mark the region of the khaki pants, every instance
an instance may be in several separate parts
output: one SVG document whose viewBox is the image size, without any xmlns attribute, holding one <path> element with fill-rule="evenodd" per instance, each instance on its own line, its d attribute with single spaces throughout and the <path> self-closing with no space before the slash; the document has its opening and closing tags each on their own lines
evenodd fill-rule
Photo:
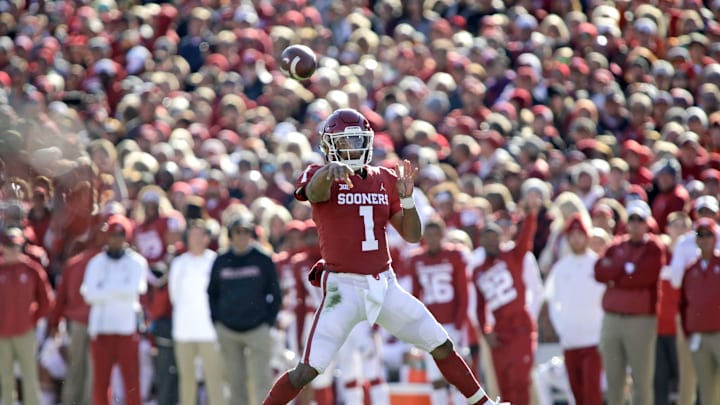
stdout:
<svg viewBox="0 0 720 405">
<path fill-rule="evenodd" d="M 688 342 L 683 330 L 679 314 L 676 319 L 677 325 L 676 341 L 677 349 L 678 371 L 679 378 L 678 385 L 678 405 L 695 405 L 697 393 L 697 378 Z"/>
<path fill-rule="evenodd" d="M 700 336 L 700 345 L 697 351 L 692 352 L 692 357 L 696 372 L 699 385 L 700 397 L 701 404 L 720 404 L 720 333 L 702 333 Z M 690 340 L 692 343 L 692 336 Z"/>
<path fill-rule="evenodd" d="M 15 391 L 14 361 L 18 361 L 22 375 L 22 393 L 24 405 L 40 405 L 40 393 L 38 375 L 37 352 L 38 352 L 37 341 L 33 330 L 31 330 L 23 335 L 7 338 L 0 338 L 0 390 L 2 393 L 2 404 L 13 404 L 14 400 L 13 395 Z"/>
<path fill-rule="evenodd" d="M 603 320 L 601 336 L 600 349 L 606 374 L 608 387 L 606 397 L 608 405 L 621 405 L 625 403 L 626 369 L 628 365 L 631 369 L 632 382 L 632 405 L 653 405 L 653 386 L 656 351 L 657 329 L 657 320 L 655 315 L 625 315 L 610 313 L 606 313 Z"/>
<path fill-rule="evenodd" d="M 269 391 L 273 383 L 272 372 L 270 366 L 272 342 L 268 326 L 264 324 L 254 329 L 244 332 L 236 332 L 229 329 L 220 324 L 216 324 L 216 328 L 226 372 L 226 379 L 230 386 L 231 394 L 230 405 L 262 404 L 262 400 Z"/>
<path fill-rule="evenodd" d="M 223 394 L 223 383 L 222 362 L 217 342 L 183 342 L 175 341 L 175 354 L 178 367 L 180 392 L 180 405 L 195 405 L 197 400 L 197 384 L 195 370 L 195 360 L 198 356 L 201 358 L 205 384 L 208 393 L 209 405 L 225 405 L 225 400 Z"/>
<path fill-rule="evenodd" d="M 69 354 L 67 375 L 63 384 L 62 395 L 63 404 L 91 405 L 92 381 L 92 377 L 91 358 L 89 349 L 90 343 L 90 339 L 87 330 L 87 325 L 78 322 L 70 321 L 68 325 L 70 340 Z"/>
</svg>

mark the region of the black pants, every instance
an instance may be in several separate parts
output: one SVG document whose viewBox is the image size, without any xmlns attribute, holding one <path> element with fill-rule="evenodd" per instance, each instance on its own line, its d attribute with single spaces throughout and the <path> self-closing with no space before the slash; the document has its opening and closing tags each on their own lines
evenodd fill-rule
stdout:
<svg viewBox="0 0 720 405">
<path fill-rule="evenodd" d="M 677 391 L 679 374 L 678 367 L 676 344 L 676 338 L 674 335 L 670 336 L 659 335 L 657 340 L 656 349 L 656 364 L 654 380 L 654 401 L 655 405 L 666 405 L 670 404 L 670 394 Z"/>
<path fill-rule="evenodd" d="M 157 353 L 154 361 L 155 373 L 154 371 L 156 397 L 158 405 L 175 405 L 179 402 L 178 379 L 178 373 L 174 351 L 174 347 L 172 339 L 172 322 L 170 318 L 161 318 L 153 322 L 153 334 L 157 349 Z"/>
</svg>

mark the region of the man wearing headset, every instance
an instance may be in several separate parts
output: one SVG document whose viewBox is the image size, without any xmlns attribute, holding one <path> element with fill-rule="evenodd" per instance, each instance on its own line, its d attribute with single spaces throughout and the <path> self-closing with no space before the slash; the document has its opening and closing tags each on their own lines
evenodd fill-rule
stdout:
<svg viewBox="0 0 720 405">
<path fill-rule="evenodd" d="M 231 391 L 230 405 L 260 404 L 264 394 L 269 390 L 272 384 L 270 361 L 272 353 L 270 326 L 274 324 L 281 305 L 282 300 L 277 271 L 270 255 L 255 244 L 255 226 L 253 218 L 249 213 L 243 213 L 231 221 L 228 227 L 230 245 L 228 250 L 216 258 L 212 267 L 208 289 L 211 317 L 216 329 Z"/>
</svg>

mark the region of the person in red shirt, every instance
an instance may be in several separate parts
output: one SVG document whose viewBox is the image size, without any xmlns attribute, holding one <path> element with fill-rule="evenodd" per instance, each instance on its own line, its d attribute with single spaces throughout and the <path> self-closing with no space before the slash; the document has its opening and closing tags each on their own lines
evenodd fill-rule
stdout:
<svg viewBox="0 0 720 405">
<path fill-rule="evenodd" d="M 720 403 L 720 297 L 720 252 L 715 250 L 718 228 L 716 222 L 709 218 L 702 218 L 696 221 L 696 237 L 697 245 L 700 251 L 700 257 L 687 268 L 683 280 L 680 301 L 680 310 L 683 328 L 688 338 L 693 361 L 699 385 L 700 401 L 704 404 L 715 404 Z"/>
<path fill-rule="evenodd" d="M 18 228 L 9 228 L 0 236 L 2 259 L 0 263 L 0 390 L 3 404 L 14 404 L 15 381 L 14 364 L 19 363 L 22 379 L 22 396 L 24 405 L 40 405 L 40 390 L 38 377 L 37 360 L 38 347 L 34 329 L 38 320 L 46 316 L 52 308 L 54 297 L 44 269 L 22 253 L 22 246 L 25 242 L 22 230 Z"/>
<path fill-rule="evenodd" d="M 413 197 L 414 183 L 418 169 L 407 160 L 397 164 L 395 170 L 371 165 L 374 132 L 366 118 L 356 110 L 344 108 L 334 111 L 323 124 L 321 131 L 322 147 L 328 161 L 323 165 L 311 165 L 299 176 L 295 199 L 311 201 L 313 219 L 317 225 L 322 256 L 326 262 L 321 271 L 310 272 L 313 280 L 323 291 L 323 299 L 313 321 L 303 358 L 296 367 L 279 378 L 263 401 L 263 405 L 285 405 L 297 396 L 301 389 L 326 369 L 352 329 L 360 322 L 376 323 L 404 341 L 430 352 L 445 378 L 459 389 L 472 405 L 495 404 L 487 395 L 453 345 L 446 332 L 422 303 L 400 287 L 393 269 L 388 246 L 387 228 L 391 224 L 407 242 L 415 243 L 421 240 L 422 228 Z"/>
<path fill-rule="evenodd" d="M 457 346 L 462 344 L 462 336 L 468 310 L 468 294 L 467 265 L 466 257 L 461 250 L 454 245 L 443 243 L 445 232 L 445 226 L 442 220 L 438 218 L 425 224 L 424 229 L 424 246 L 419 248 L 408 259 L 408 265 L 412 272 L 413 286 L 413 293 L 428 309 L 443 326 L 447 330 L 450 337 Z M 431 396 L 433 405 L 440 405 L 447 404 L 450 400 L 448 394 L 448 385 L 432 361 L 427 360 L 426 365 L 428 377 L 433 387 L 433 392 Z"/>
<path fill-rule="evenodd" d="M 151 287 L 147 295 L 147 316 L 150 323 L 150 332 L 158 352 L 154 364 L 156 375 L 155 387 L 159 403 L 176 403 L 178 399 L 178 378 L 172 338 L 172 306 L 170 302 L 167 284 L 168 269 L 185 226 L 184 217 L 169 209 L 170 204 L 162 190 L 153 184 L 140 190 L 138 196 L 141 206 L 136 219 L 140 220 L 133 233 L 132 244 L 147 261 L 151 272 L 148 276 L 148 283 Z"/>
<path fill-rule="evenodd" d="M 57 293 L 55 305 L 48 318 L 48 326 L 51 337 L 58 333 L 58 325 L 64 318 L 70 339 L 68 370 L 63 386 L 62 397 L 62 402 L 69 404 L 91 403 L 92 383 L 92 373 L 90 367 L 90 354 L 88 348 L 90 344 L 90 338 L 87 330 L 90 307 L 79 292 L 84 278 L 85 269 L 90 259 L 101 252 L 106 241 L 104 232 L 100 232 L 90 239 L 95 245 L 72 257 L 64 264 L 64 268 L 57 287 Z"/>
<path fill-rule="evenodd" d="M 653 385 L 657 332 L 656 310 L 658 290 L 658 281 L 661 268 L 666 263 L 665 248 L 657 238 L 649 233 L 648 221 L 651 217 L 651 211 L 647 203 L 640 200 L 629 202 L 626 208 L 628 216 L 627 234 L 620 237 L 608 247 L 604 255 L 600 257 L 595 266 L 595 280 L 606 284 L 607 288 L 603 298 L 603 308 L 605 312 L 601 335 L 600 348 L 608 384 L 607 399 L 609 404 L 621 404 L 624 400 L 627 366 L 632 369 L 633 386 L 632 393 L 634 404 L 649 405 L 653 403 Z"/>
<path fill-rule="evenodd" d="M 40 246 L 44 246 L 45 236 L 51 223 L 52 214 L 48 204 L 50 197 L 50 191 L 42 187 L 36 187 L 33 189 L 32 200 L 32 204 L 28 211 L 27 216 L 28 225 L 32 230 L 35 237 L 34 244 Z"/>
<path fill-rule="evenodd" d="M 656 350 L 656 366 L 654 380 L 654 387 L 655 405 L 670 404 L 670 395 L 674 385 L 678 386 L 678 393 L 682 392 L 682 384 L 686 382 L 680 378 L 685 374 L 684 378 L 688 379 L 687 372 L 684 373 L 682 359 L 683 353 L 680 345 L 684 340 L 677 340 L 677 320 L 680 291 L 671 284 L 671 256 L 678 240 L 692 229 L 692 221 L 689 215 L 682 211 L 677 211 L 670 214 L 667 219 L 666 234 L 669 238 L 665 242 L 667 253 L 667 263 L 662 269 L 660 276 L 659 296 L 657 306 L 658 328 L 658 334 Z"/>
<path fill-rule="evenodd" d="M 523 277 L 525 255 L 532 250 L 534 237 L 537 225 L 537 214 L 542 205 L 542 200 L 536 196 L 529 198 L 522 205 L 525 209 L 526 215 L 520 227 L 514 248 L 507 250 L 501 250 L 501 228 L 495 223 L 488 224 L 481 235 L 481 242 L 485 258 L 478 258 L 477 254 L 471 266 L 473 272 L 472 279 L 477 291 L 477 304 L 476 308 L 478 323 L 491 349 L 494 368 L 501 395 L 514 405 L 530 405 L 531 372 L 537 339 L 537 327 L 526 301 L 525 283 Z M 488 313 L 492 313 L 495 323 L 492 327 L 488 319 Z"/>
<path fill-rule="evenodd" d="M 297 336 L 292 336 L 291 338 L 297 337 L 297 345 L 301 354 L 304 349 L 304 338 L 308 336 L 313 314 L 320 306 L 322 299 L 322 293 L 311 285 L 307 276 L 313 266 L 321 257 L 316 224 L 311 219 L 304 222 L 299 222 L 296 226 L 300 231 L 300 248 L 295 250 L 296 254 L 291 257 L 289 265 L 294 281 L 297 298 L 296 313 L 298 332 Z M 312 381 L 310 385 L 317 405 L 332 405 L 335 398 L 332 383 L 332 377 L 328 378 L 318 378 Z"/>
<path fill-rule="evenodd" d="M 652 153 L 648 147 L 639 143 L 633 139 L 623 142 L 621 146 L 622 154 L 628 165 L 629 180 L 630 184 L 636 184 L 646 188 L 650 186 L 653 178 L 652 173 L 647 166 L 651 161 L 651 157 Z"/>
<path fill-rule="evenodd" d="M 300 287 L 297 282 L 292 261 L 293 257 L 303 250 L 303 233 L 305 230 L 305 222 L 298 220 L 291 220 L 285 225 L 284 232 L 284 240 L 279 252 L 273 255 L 273 261 L 276 267 L 280 281 L 283 294 L 283 305 L 282 310 L 294 314 L 294 320 L 287 327 L 287 332 L 292 335 L 289 340 L 290 344 L 290 349 L 299 354 L 302 350 L 300 341 L 301 341 L 305 313 L 300 300 L 299 291 Z"/>
<path fill-rule="evenodd" d="M 670 213 L 677 211 L 687 211 L 689 199 L 689 194 L 683 185 L 679 184 L 680 176 L 680 164 L 674 159 L 661 161 L 658 165 L 655 177 L 655 183 L 658 193 L 652 201 L 652 215 L 657 223 L 658 229 L 661 232 L 665 230 L 667 225 L 667 218 Z"/>
</svg>

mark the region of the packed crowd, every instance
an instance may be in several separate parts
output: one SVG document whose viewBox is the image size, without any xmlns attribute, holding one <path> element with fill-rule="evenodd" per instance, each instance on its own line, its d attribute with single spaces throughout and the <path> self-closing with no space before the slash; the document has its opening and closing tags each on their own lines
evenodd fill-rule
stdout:
<svg viewBox="0 0 720 405">
<path fill-rule="evenodd" d="M 568 236 L 576 227 L 589 235 L 590 248 L 600 255 L 598 281 L 613 284 L 601 269 L 616 236 L 639 231 L 633 222 L 639 216 L 656 237 L 660 293 L 647 296 L 659 304 L 632 310 L 650 315 L 638 346 L 659 348 L 635 363 L 635 400 L 646 405 L 655 378 L 655 398 L 679 391 L 680 404 L 694 403 L 694 369 L 681 327 L 676 326 L 683 288 L 683 270 L 694 262 L 695 238 L 685 243 L 683 262 L 673 252 L 698 217 L 717 217 L 720 191 L 720 1 L 685 0 L 596 2 L 572 0 L 467 1 L 397 0 L 387 1 L 255 0 L 150 2 L 13 0 L 0 3 L 0 183 L 3 243 L 0 277 L 0 382 L 3 404 L 13 403 L 13 350 L 18 356 L 24 404 L 36 404 L 35 393 L 42 392 L 45 403 L 89 401 L 91 374 L 98 374 L 97 334 L 139 330 L 140 342 L 105 341 L 105 347 L 140 348 L 140 397 L 166 404 L 178 402 L 177 369 L 193 369 L 195 353 L 203 358 L 207 394 L 219 396 L 221 375 L 244 381 L 247 370 L 221 365 L 236 362 L 258 342 L 244 335 L 248 323 L 272 325 L 261 337 L 290 342 L 272 350 L 276 371 L 301 350 L 305 306 L 282 267 L 318 253 L 309 203 L 294 199 L 295 183 L 307 165 L 324 161 L 317 129 L 333 110 L 350 106 L 366 116 L 374 130 L 373 165 L 392 167 L 402 158 L 419 168 L 415 198 L 423 223 L 439 222 L 443 237 L 464 246 L 465 256 L 481 246 L 484 229 L 498 225 L 503 243 L 513 240 L 520 224 L 519 202 L 534 191 L 543 201 L 526 266 L 528 299 L 541 342 L 557 341 L 552 310 L 542 309 L 543 283 L 560 261 L 575 251 Z M 228 307 L 247 303 L 181 295 L 190 305 L 173 296 L 173 279 L 188 288 L 171 268 L 198 265 L 177 260 L 194 248 L 212 262 L 226 248 L 248 244 L 247 235 L 273 257 L 282 291 L 266 291 L 277 298 L 268 310 L 227 314 Z M 109 323 L 89 308 L 105 304 L 105 295 L 86 289 L 93 256 L 128 242 L 137 253 L 122 258 L 149 266 L 128 293 L 142 304 Z M 319 55 L 319 68 L 311 79 L 299 83 L 280 74 L 276 60 L 287 44 L 305 43 Z M 413 285 L 413 248 L 390 234 L 395 271 Z M 204 326 L 177 331 L 171 323 L 179 307 L 190 317 L 204 314 L 202 302 L 212 314 Z M 122 348 L 103 360 L 102 385 L 112 384 L 121 398 L 120 382 L 109 383 L 112 364 L 129 360 Z M 14 285 L 10 274 L 19 262 L 26 268 Z M 465 342 L 473 348 L 484 340 L 469 332 Z M 710 379 L 700 372 L 701 384 L 717 385 L 717 371 Z M 623 310 L 598 303 L 586 311 Z M 240 286 L 241 294 L 262 294 L 265 290 Z M 194 347 L 177 350 L 182 341 L 209 343 Z M 232 396 L 265 394 L 240 392 L 232 383 Z M 212 320 L 230 327 L 215 331 Z M 100 274 L 110 265 L 94 263 Z M 569 338 L 557 329 L 561 345 Z M 40 376 L 32 370 L 39 357 Z M 192 285 L 213 282 L 194 278 Z M 184 391 L 195 379 L 181 382 Z M 614 391 L 620 382 L 607 381 Z"/>
</svg>

